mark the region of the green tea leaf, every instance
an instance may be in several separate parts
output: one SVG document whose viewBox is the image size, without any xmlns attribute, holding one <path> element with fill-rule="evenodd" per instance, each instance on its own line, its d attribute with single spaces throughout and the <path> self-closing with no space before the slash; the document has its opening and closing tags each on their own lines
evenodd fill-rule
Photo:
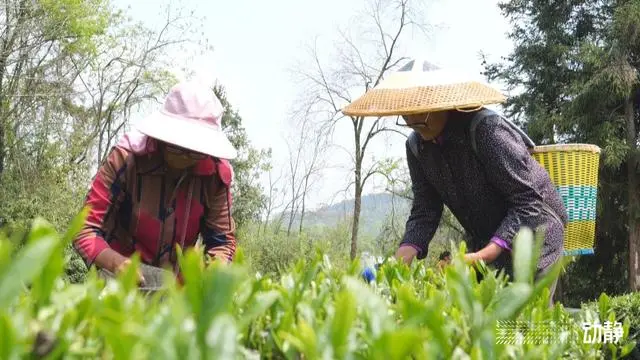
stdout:
<svg viewBox="0 0 640 360">
<path fill-rule="evenodd" d="M 203 280 L 203 269 L 204 267 L 201 260 L 195 252 L 188 251 L 185 255 L 178 247 L 177 254 L 181 273 L 184 279 L 185 287 L 185 294 L 190 308 L 195 317 L 199 317 L 201 313 L 203 304 L 203 293 L 204 289 Z"/>
<path fill-rule="evenodd" d="M 0 232 L 0 276 L 5 276 L 6 270 L 12 262 L 12 257 L 15 250 L 14 244 L 3 236 Z"/>
<path fill-rule="evenodd" d="M 549 269 L 545 275 L 538 279 L 534 286 L 533 295 L 532 293 L 532 298 L 536 298 L 540 296 L 544 290 L 544 289 L 549 287 L 553 282 L 557 280 L 564 266 L 564 261 L 560 260 Z"/>
<path fill-rule="evenodd" d="M 470 316 L 472 315 L 473 311 L 474 296 L 469 279 L 469 276 L 463 276 L 468 274 L 468 270 L 460 264 L 456 264 L 454 268 L 447 269 L 448 286 L 453 296 L 454 303 L 465 313 Z"/>
<path fill-rule="evenodd" d="M 87 207 L 85 207 L 74 217 L 68 227 L 66 232 L 63 237 L 62 241 L 63 247 L 73 242 L 77 235 L 83 227 L 85 220 L 88 215 L 90 209 Z"/>
<path fill-rule="evenodd" d="M 63 248 L 57 247 L 54 253 L 45 264 L 41 274 L 35 280 L 32 285 L 31 291 L 36 303 L 36 307 L 39 308 L 45 305 L 49 302 L 55 283 L 61 276 L 64 271 L 65 265 L 64 259 L 62 255 L 63 253 Z"/>
<path fill-rule="evenodd" d="M 630 342 L 624 345 L 620 351 L 620 355 L 623 359 L 624 358 L 632 352 L 636 346 L 636 341 L 630 341 Z"/>
<path fill-rule="evenodd" d="M 517 315 L 532 297 L 533 292 L 531 286 L 525 283 L 513 283 L 512 285 L 502 290 L 499 295 L 493 314 L 491 316 L 491 324 L 498 320 L 507 320 L 511 319 Z"/>
<path fill-rule="evenodd" d="M 318 358 L 318 351 L 317 336 L 313 328 L 303 320 L 300 320 L 297 325 L 294 332 L 282 332 L 281 337 L 292 345 L 308 359 L 313 359 Z"/>
<path fill-rule="evenodd" d="M 205 345 L 205 337 L 208 339 L 209 324 L 217 317 L 229 311 L 232 305 L 232 300 L 235 289 L 237 285 L 238 273 L 232 268 L 220 263 L 215 263 L 202 274 L 201 290 L 190 293 L 190 300 L 195 303 L 199 304 L 199 313 L 194 313 L 197 325 L 196 331 L 204 358 L 208 358 L 211 353 Z M 200 296 L 200 298 L 194 299 L 195 296 Z M 195 254 L 193 251 L 189 253 Z"/>
<path fill-rule="evenodd" d="M 496 278 L 492 276 L 487 276 L 482 282 L 479 286 L 479 297 L 482 304 L 483 308 L 487 308 L 493 300 L 496 295 L 497 287 L 498 289 L 498 284 Z"/>
<path fill-rule="evenodd" d="M 352 293 L 357 295 L 355 298 L 358 304 L 366 311 L 368 315 L 365 319 L 372 338 L 376 338 L 381 335 L 383 331 L 390 323 L 388 311 L 388 307 L 381 298 L 371 291 L 371 289 L 363 284 L 363 282 L 350 277 L 345 277 L 343 280 L 345 287 Z"/>
<path fill-rule="evenodd" d="M 373 359 L 390 360 L 398 360 L 410 358 L 412 353 L 416 352 L 421 345 L 424 337 L 424 333 L 415 329 L 399 329 L 394 331 L 384 333 L 374 344 L 372 348 L 371 353 Z"/>
<path fill-rule="evenodd" d="M 238 357 L 239 350 L 236 339 L 238 335 L 238 331 L 234 320 L 229 314 L 223 314 L 215 318 L 214 318 L 206 334 L 206 342 L 209 350 L 207 358 L 214 359 L 234 360 Z"/>
<path fill-rule="evenodd" d="M 246 308 L 246 312 L 243 313 L 238 323 L 240 330 L 245 328 L 258 317 L 263 315 L 269 308 L 273 306 L 280 297 L 279 291 L 272 290 L 271 291 L 263 292 L 257 294 L 249 304 Z"/>
<path fill-rule="evenodd" d="M 445 355 L 449 356 L 453 350 L 451 333 L 448 330 L 451 326 L 452 319 L 445 317 L 442 310 L 446 306 L 443 296 L 441 295 L 432 298 L 432 303 L 426 306 L 426 324 L 439 348 Z"/>
<path fill-rule="evenodd" d="M 0 312 L 0 339 L 3 339 L 0 342 L 0 359 L 15 360 L 20 359 L 20 355 L 19 351 L 20 345 L 17 341 L 15 331 L 10 317 L 2 312 Z"/>
<path fill-rule="evenodd" d="M 50 257 L 54 254 L 54 250 L 59 244 L 60 239 L 54 234 L 53 230 L 47 231 L 44 229 L 39 229 L 40 238 L 33 238 L 17 255 L 15 259 L 7 268 L 5 273 L 0 280 L 0 308 L 6 308 L 18 297 L 24 284 L 32 283 L 41 273 L 46 266 Z"/>
<path fill-rule="evenodd" d="M 598 302 L 599 316 L 601 322 L 604 322 L 606 318 L 608 315 L 610 308 L 609 301 L 610 303 L 609 297 L 604 293 L 602 293 L 600 297 Z"/>
<path fill-rule="evenodd" d="M 331 323 L 330 330 L 331 344 L 333 348 L 333 355 L 335 358 L 342 359 L 351 351 L 350 337 L 357 313 L 355 300 L 352 294 L 347 291 L 341 291 L 337 296 L 335 303 L 335 313 Z"/>
<path fill-rule="evenodd" d="M 513 265 L 515 281 L 519 283 L 531 283 L 533 279 L 533 270 L 535 266 L 534 255 L 533 232 L 529 229 L 523 228 L 516 236 L 513 242 L 514 243 L 513 250 Z"/>
</svg>

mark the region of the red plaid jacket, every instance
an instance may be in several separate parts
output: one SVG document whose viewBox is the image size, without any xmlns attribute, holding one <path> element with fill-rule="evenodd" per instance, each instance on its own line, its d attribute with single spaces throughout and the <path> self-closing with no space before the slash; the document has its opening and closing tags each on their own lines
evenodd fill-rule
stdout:
<svg viewBox="0 0 640 360">
<path fill-rule="evenodd" d="M 231 262 L 236 251 L 235 224 L 231 215 L 232 202 L 230 188 L 232 168 L 228 161 L 210 158 L 200 161 L 193 169 L 181 174 L 173 175 L 167 171 L 162 154 L 157 151 L 142 156 L 120 147 L 115 147 L 97 172 L 87 196 L 85 205 L 89 207 L 90 211 L 83 227 L 74 242 L 74 246 L 89 267 L 100 252 L 109 247 L 125 256 L 130 256 L 137 252 L 144 263 L 155 266 L 174 266 L 176 259 L 176 245 L 180 244 L 184 249 L 196 243 L 198 235 L 202 235 L 205 250 L 211 257 Z"/>
</svg>

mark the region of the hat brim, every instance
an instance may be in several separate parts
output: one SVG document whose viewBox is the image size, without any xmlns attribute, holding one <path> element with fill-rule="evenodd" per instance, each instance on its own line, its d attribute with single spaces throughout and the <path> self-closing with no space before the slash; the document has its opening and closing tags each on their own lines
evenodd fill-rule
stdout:
<svg viewBox="0 0 640 360">
<path fill-rule="evenodd" d="M 237 157 L 237 151 L 223 132 L 211 126 L 188 119 L 181 119 L 159 112 L 153 114 L 139 121 L 135 126 L 141 133 L 155 139 L 177 146 L 203 154 L 223 159 L 231 160 Z"/>
<path fill-rule="evenodd" d="M 460 83 L 425 86 L 415 86 L 404 88 L 374 88 L 344 108 L 342 112 L 348 116 L 384 116 L 403 115 L 450 110 L 479 108 L 485 105 L 502 103 L 507 99 L 502 93 L 484 84 L 474 81 Z"/>
</svg>

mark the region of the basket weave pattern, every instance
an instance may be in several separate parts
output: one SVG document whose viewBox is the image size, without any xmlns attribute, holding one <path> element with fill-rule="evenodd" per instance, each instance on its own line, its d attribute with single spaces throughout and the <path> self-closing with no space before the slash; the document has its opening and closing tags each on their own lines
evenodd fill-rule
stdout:
<svg viewBox="0 0 640 360">
<path fill-rule="evenodd" d="M 417 113 L 476 107 L 483 105 L 503 102 L 505 98 L 501 93 L 485 85 L 475 82 L 445 85 L 413 87 L 400 89 L 370 89 L 366 94 L 343 109 L 343 113 L 350 116 L 374 116 L 407 115 Z"/>
<path fill-rule="evenodd" d="M 546 169 L 563 200 L 569 219 L 565 232 L 564 250 L 566 255 L 592 254 L 595 240 L 595 229 L 599 160 L 600 149 L 594 145 L 572 144 L 562 145 L 538 146 L 532 152 L 533 157 Z"/>
</svg>

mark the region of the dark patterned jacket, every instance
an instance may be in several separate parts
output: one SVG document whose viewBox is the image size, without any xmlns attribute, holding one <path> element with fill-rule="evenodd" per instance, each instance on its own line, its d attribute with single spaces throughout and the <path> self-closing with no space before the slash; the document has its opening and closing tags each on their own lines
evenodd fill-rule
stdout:
<svg viewBox="0 0 640 360">
<path fill-rule="evenodd" d="M 472 150 L 469 133 L 470 121 L 474 114 L 454 111 L 438 141 L 425 141 L 421 139 L 417 158 L 412 154 L 407 141 L 407 157 L 414 197 L 413 204 L 402 243 L 411 245 L 418 249 L 418 259 L 426 257 L 429 243 L 437 230 L 444 204 L 449 208 L 470 236 L 469 251 L 477 251 L 493 241 L 510 250 L 515 235 L 521 227 L 525 226 L 537 231 L 546 227 L 545 240 L 538 264 L 538 270 L 544 269 L 558 260 L 563 254 L 564 227 L 568 219 L 563 203 L 545 169 L 540 166 L 530 154 L 520 135 L 495 114 L 487 117 L 477 125 L 475 134 L 477 154 Z M 496 261 L 495 265 L 511 274 L 511 254 L 507 249 Z"/>
</svg>

